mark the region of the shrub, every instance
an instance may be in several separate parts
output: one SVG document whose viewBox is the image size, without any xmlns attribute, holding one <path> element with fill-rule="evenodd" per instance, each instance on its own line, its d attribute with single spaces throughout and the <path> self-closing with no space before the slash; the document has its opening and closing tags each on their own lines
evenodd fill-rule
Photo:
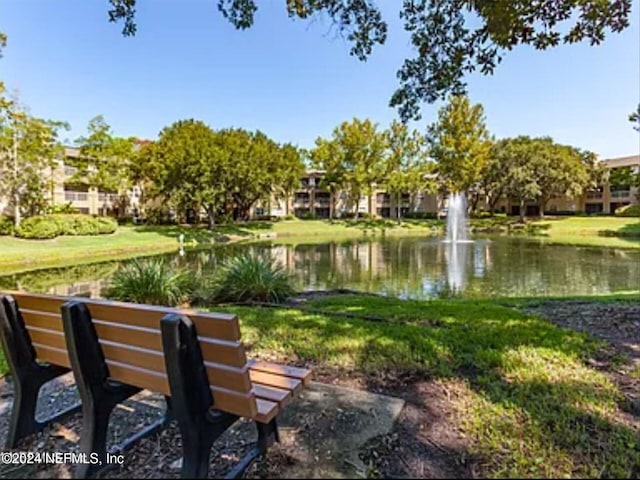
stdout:
<svg viewBox="0 0 640 480">
<path fill-rule="evenodd" d="M 117 271 L 113 277 L 111 287 L 107 289 L 106 296 L 116 300 L 155 305 L 178 306 L 188 301 L 197 288 L 197 279 L 191 272 L 180 269 L 173 270 L 163 259 L 154 258 L 147 260 L 134 260 Z"/>
<path fill-rule="evenodd" d="M 616 209 L 615 214 L 616 216 L 629 217 L 640 217 L 640 205 L 626 205 Z"/>
<path fill-rule="evenodd" d="M 53 214 L 55 215 L 39 216 L 30 217 L 22 221 L 20 227 L 15 231 L 16 236 L 27 239 L 48 239 L 63 235 L 73 236 L 80 235 L 90 235 L 109 234 L 116 231 L 118 224 L 113 218 L 107 217 L 94 217 L 89 215 L 79 214 Z"/>
<path fill-rule="evenodd" d="M 311 212 L 305 212 L 307 213 L 303 213 L 299 218 L 305 220 L 313 220 L 317 218 L 315 214 Z"/>
<path fill-rule="evenodd" d="M 74 206 L 70 201 L 68 203 L 50 206 L 47 209 L 47 213 L 52 214 L 76 214 L 80 213 L 80 210 Z"/>
<path fill-rule="evenodd" d="M 13 218 L 4 216 L 0 216 L 0 236 L 7 235 L 13 235 L 14 231 L 14 222 Z"/>
<path fill-rule="evenodd" d="M 426 212 L 417 211 L 413 212 L 407 212 L 404 216 L 403 214 L 403 218 L 410 219 L 437 219 L 437 213 L 435 212 Z"/>
<path fill-rule="evenodd" d="M 145 213 L 146 223 L 156 225 L 174 225 L 178 223 L 177 219 L 174 213 L 167 207 L 162 206 L 160 207 L 153 207 L 147 208 Z"/>
<path fill-rule="evenodd" d="M 296 220 L 297 218 L 295 215 L 291 214 L 287 214 L 281 217 L 280 216 L 281 220 L 287 221 Z"/>
<path fill-rule="evenodd" d="M 19 227 L 15 231 L 15 235 L 18 237 L 28 239 L 49 239 L 54 238 L 62 234 L 62 230 L 60 225 L 53 216 L 34 216 L 26 219 L 21 222 Z"/>
<path fill-rule="evenodd" d="M 215 287 L 213 297 L 216 302 L 248 302 L 252 301 L 261 302 L 282 303 L 295 292 L 290 279 L 283 266 L 270 257 L 258 256 L 247 254 L 241 254 L 225 264 Z"/>
</svg>

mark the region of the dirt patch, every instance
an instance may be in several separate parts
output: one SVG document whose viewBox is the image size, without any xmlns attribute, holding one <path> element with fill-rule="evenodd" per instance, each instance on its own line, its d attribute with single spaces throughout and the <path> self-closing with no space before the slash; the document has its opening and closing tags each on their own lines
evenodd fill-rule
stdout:
<svg viewBox="0 0 640 480">
<path fill-rule="evenodd" d="M 626 302 L 599 303 L 586 301 L 546 301 L 524 308 L 526 312 L 539 315 L 555 325 L 586 333 L 596 338 L 606 341 L 593 358 L 588 359 L 589 365 L 599 370 L 618 386 L 624 397 L 619 403 L 624 415 L 623 422 L 640 428 L 640 303 Z"/>
</svg>

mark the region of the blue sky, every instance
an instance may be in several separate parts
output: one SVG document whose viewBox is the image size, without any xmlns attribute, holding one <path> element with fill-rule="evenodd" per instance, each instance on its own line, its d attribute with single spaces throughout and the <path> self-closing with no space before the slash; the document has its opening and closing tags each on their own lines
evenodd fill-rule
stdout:
<svg viewBox="0 0 640 480">
<path fill-rule="evenodd" d="M 326 20 L 294 21 L 285 16 L 285 0 L 263 0 L 253 28 L 238 32 L 219 15 L 215 0 L 139 0 L 137 37 L 122 38 L 121 26 L 107 22 L 107 0 L 0 0 L 0 31 L 7 33 L 9 42 L 0 63 L 0 77 L 10 89 L 16 88 L 34 115 L 68 121 L 73 129 L 65 136 L 72 140 L 83 134 L 89 119 L 102 113 L 116 134 L 154 139 L 163 127 L 179 119 L 198 118 L 217 129 L 231 126 L 262 130 L 278 141 L 310 147 L 317 136 L 328 136 L 336 125 L 353 117 L 370 118 L 385 127 L 398 115 L 387 103 L 397 84 L 395 72 L 412 49 L 397 17 L 399 0 L 382 0 L 378 2 L 391 26 L 387 44 L 376 49 L 366 64 L 349 55 L 349 43 L 338 37 Z M 484 105 L 489 130 L 498 138 L 522 134 L 552 136 L 556 141 L 595 151 L 604 158 L 640 153 L 640 138 L 626 118 L 640 100 L 640 0 L 634 0 L 631 27 L 594 48 L 586 44 L 563 46 L 543 53 L 524 46 L 509 53 L 492 77 L 474 75 L 469 78 L 469 98 Z M 423 107 L 423 119 L 413 125 L 423 131 L 436 118 L 437 104 Z"/>
</svg>

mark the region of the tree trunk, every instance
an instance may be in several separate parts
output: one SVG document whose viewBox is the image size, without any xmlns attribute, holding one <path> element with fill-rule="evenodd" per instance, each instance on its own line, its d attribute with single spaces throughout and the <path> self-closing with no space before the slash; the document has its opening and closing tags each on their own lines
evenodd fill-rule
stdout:
<svg viewBox="0 0 640 480">
<path fill-rule="evenodd" d="M 540 218 L 544 218 L 544 210 L 546 206 L 547 202 L 546 200 L 542 199 L 540 199 L 539 204 L 539 216 Z"/>
<path fill-rule="evenodd" d="M 525 203 L 524 199 L 522 199 L 520 200 L 520 204 L 519 215 L 520 223 L 524 223 L 525 221 Z"/>
<path fill-rule="evenodd" d="M 375 217 L 374 216 L 373 195 L 373 190 L 371 189 L 369 194 L 368 197 L 368 207 L 370 219 L 371 218 Z"/>
<path fill-rule="evenodd" d="M 397 194 L 396 213 L 397 224 L 400 225 L 401 221 L 401 193 L 398 192 Z"/>
<path fill-rule="evenodd" d="M 335 196 L 333 191 L 330 191 L 329 212 L 329 218 L 332 222 L 333 219 L 334 213 L 334 208 Z"/>
<path fill-rule="evenodd" d="M 207 209 L 208 221 L 208 230 L 213 231 L 215 227 L 215 210 L 213 206 L 209 206 Z"/>
<path fill-rule="evenodd" d="M 14 121 L 13 144 L 13 166 L 14 170 L 13 174 L 14 180 L 13 190 L 14 212 L 14 222 L 16 230 L 20 225 L 21 221 L 20 202 L 20 196 L 18 186 L 18 145 L 17 130 L 15 124 L 15 118 Z"/>
</svg>

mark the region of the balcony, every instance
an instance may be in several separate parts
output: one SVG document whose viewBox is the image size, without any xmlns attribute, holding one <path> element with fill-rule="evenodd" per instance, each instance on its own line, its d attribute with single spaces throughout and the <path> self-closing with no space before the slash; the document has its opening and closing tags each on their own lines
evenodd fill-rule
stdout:
<svg viewBox="0 0 640 480">
<path fill-rule="evenodd" d="M 65 201 L 70 202 L 85 202 L 88 200 L 88 196 L 87 192 L 86 192 L 65 191 Z"/>
<path fill-rule="evenodd" d="M 115 202 L 118 198 L 118 195 L 114 193 L 104 193 L 100 192 L 99 194 L 98 192 L 98 199 L 100 203 L 111 203 Z"/>
<path fill-rule="evenodd" d="M 603 196 L 603 192 L 599 192 L 595 191 L 597 192 L 587 192 L 586 195 L 586 199 L 589 200 L 601 200 Z"/>
<path fill-rule="evenodd" d="M 616 199 L 627 198 L 631 196 L 630 190 L 613 190 L 610 195 L 612 199 Z"/>
</svg>

